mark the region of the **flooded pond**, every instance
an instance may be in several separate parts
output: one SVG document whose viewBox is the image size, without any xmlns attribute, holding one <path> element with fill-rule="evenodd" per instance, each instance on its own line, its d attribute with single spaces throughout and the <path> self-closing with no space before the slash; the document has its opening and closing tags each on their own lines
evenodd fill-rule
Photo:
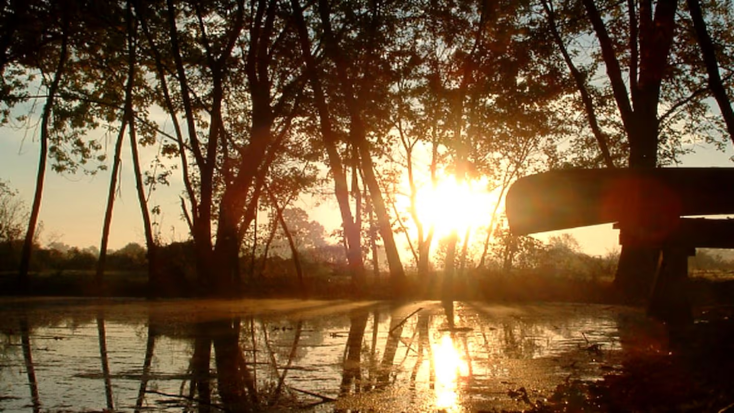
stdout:
<svg viewBox="0 0 734 413">
<path fill-rule="evenodd" d="M 53 299 L 7 299 L 0 299 L 0 411 L 285 411 L 296 409 L 318 412 L 345 411 L 440 411 L 521 410 L 547 398 L 559 384 L 573 380 L 596 380 L 619 369 L 624 356 L 633 353 L 660 352 L 664 345 L 662 328 L 635 309 L 615 306 L 558 304 L 501 305 L 466 302 L 445 303 L 428 301 L 410 303 L 282 300 L 243 300 L 223 301 L 189 300 L 156 301 Z"/>
</svg>

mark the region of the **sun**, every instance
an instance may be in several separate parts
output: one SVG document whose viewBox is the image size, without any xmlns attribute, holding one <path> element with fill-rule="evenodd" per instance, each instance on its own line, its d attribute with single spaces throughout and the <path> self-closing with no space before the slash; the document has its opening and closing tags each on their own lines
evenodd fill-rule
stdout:
<svg viewBox="0 0 734 413">
<path fill-rule="evenodd" d="M 426 186 L 418 190 L 417 199 L 418 216 L 424 226 L 434 225 L 436 236 L 445 237 L 455 231 L 462 237 L 464 232 L 487 224 L 490 218 L 496 198 L 484 189 L 487 187 L 480 182 L 458 182 L 454 177 L 447 177 L 439 182 L 436 187 Z"/>
</svg>

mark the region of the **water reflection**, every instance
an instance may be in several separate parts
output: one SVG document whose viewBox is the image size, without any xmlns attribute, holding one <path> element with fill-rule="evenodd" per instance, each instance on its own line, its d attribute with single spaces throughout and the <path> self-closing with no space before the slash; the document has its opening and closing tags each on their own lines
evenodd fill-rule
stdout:
<svg viewBox="0 0 734 413">
<path fill-rule="evenodd" d="M 98 337 L 100 357 L 104 383 L 106 402 L 106 406 L 108 410 L 114 410 L 114 406 L 109 366 L 106 339 L 106 333 L 104 317 L 104 313 L 102 309 L 97 311 L 96 321 L 98 332 Z"/>
<path fill-rule="evenodd" d="M 362 345 L 369 314 L 363 311 L 353 310 L 350 314 L 350 328 L 346 344 L 345 355 L 343 362 L 343 370 L 342 379 L 340 387 L 340 396 L 344 396 L 352 392 L 359 393 L 361 389 L 362 384 L 361 365 Z"/>
<path fill-rule="evenodd" d="M 40 411 L 40 400 L 37 381 L 35 373 L 35 366 L 33 362 L 32 352 L 30 338 L 30 331 L 27 317 L 24 313 L 20 318 L 19 323 L 24 361 L 25 368 L 28 380 L 31 398 L 31 405 L 34 412 Z"/>
<path fill-rule="evenodd" d="M 148 382 L 150 378 L 150 372 L 155 346 L 157 332 L 155 324 L 149 315 L 147 334 L 145 353 L 139 389 L 134 409 L 135 413 L 139 413 L 142 409 L 147 389 Z"/>
<path fill-rule="evenodd" d="M 467 376 L 467 369 L 464 369 L 463 375 L 461 372 L 462 361 L 451 337 L 447 335 L 443 335 L 441 340 L 434 353 L 436 358 L 435 361 L 437 382 L 435 383 L 436 401 L 436 407 L 442 410 L 453 411 L 457 404 L 458 378 Z"/>
<path fill-rule="evenodd" d="M 344 411 L 367 410 L 390 411 L 439 410 L 445 411 L 523 409 L 535 398 L 547 397 L 557 385 L 571 377 L 593 379 L 618 366 L 623 351 L 651 351 L 662 342 L 654 325 L 635 310 L 612 307 L 560 305 L 499 306 L 446 302 L 425 302 L 405 304 L 297 301 L 163 302 L 64 302 L 47 300 L 23 303 L 0 301 L 0 387 L 0 410 L 43 410 L 194 411 L 198 412 L 303 409 L 310 411 Z"/>
</svg>

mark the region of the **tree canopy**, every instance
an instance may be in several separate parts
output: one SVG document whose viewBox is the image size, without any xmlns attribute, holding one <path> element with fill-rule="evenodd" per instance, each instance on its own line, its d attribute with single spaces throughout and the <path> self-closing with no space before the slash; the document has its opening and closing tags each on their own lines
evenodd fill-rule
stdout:
<svg viewBox="0 0 734 413">
<path fill-rule="evenodd" d="M 611 2 L 603 0 L 441 1 L 320 0 L 312 3 L 297 0 L 105 1 L 100 2 L 31 0 L 5 3 L 0 13 L 0 100 L 3 123 L 41 122 L 40 138 L 48 151 L 40 154 L 58 172 L 93 171 L 106 165 L 106 155 L 94 129 L 121 133 L 127 126 L 134 144 L 159 147 L 157 168 L 172 164 L 176 169 L 136 170 L 143 217 L 157 209 L 147 204 L 143 186 L 166 182 L 173 172 L 181 175 L 181 212 L 194 242 L 198 278 L 207 291 L 226 293 L 239 278 L 237 258 L 258 227 L 258 215 L 310 222 L 288 205 L 300 196 L 335 198 L 344 248 L 355 285 L 363 284 L 369 253 L 376 268 L 378 246 L 385 254 L 392 279 L 400 284 L 409 255 L 401 250 L 403 235 L 419 272 L 428 272 L 436 224 L 423 220 L 418 192 L 447 180 L 480 185 L 500 199 L 516 177 L 545 169 L 587 167 L 654 167 L 673 164 L 698 141 L 721 145 L 731 137 L 723 117 L 731 90 L 734 22 L 728 2 L 678 0 Z M 482 264 L 501 219 L 499 207 L 461 234 L 453 233 L 445 261 L 448 270 Z M 41 172 L 31 217 L 37 216 L 43 179 Z M 36 102 L 43 102 L 43 113 L 35 113 Z M 3 186 L 2 199 L 13 199 Z"/>
</svg>

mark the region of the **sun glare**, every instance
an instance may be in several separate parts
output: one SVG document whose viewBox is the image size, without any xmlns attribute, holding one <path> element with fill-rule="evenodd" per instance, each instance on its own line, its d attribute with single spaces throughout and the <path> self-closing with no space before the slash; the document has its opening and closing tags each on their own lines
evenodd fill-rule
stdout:
<svg viewBox="0 0 734 413">
<path fill-rule="evenodd" d="M 453 231 L 457 231 L 461 237 L 465 231 L 488 223 L 496 198 L 485 191 L 476 189 L 468 182 L 459 183 L 452 177 L 447 177 L 438 184 L 436 188 L 426 187 L 419 189 L 417 198 L 419 218 L 423 221 L 424 225 L 434 225 L 436 234 L 440 237 L 445 237 Z M 482 188 L 486 185 L 474 185 Z"/>
<path fill-rule="evenodd" d="M 463 377 L 467 375 L 466 363 L 461 357 L 454 345 L 453 341 L 449 335 L 444 335 L 438 345 L 434 350 L 434 357 L 436 380 L 435 384 L 436 404 L 437 409 L 449 412 L 454 411 L 458 411 L 458 383 L 459 377 Z"/>
</svg>

